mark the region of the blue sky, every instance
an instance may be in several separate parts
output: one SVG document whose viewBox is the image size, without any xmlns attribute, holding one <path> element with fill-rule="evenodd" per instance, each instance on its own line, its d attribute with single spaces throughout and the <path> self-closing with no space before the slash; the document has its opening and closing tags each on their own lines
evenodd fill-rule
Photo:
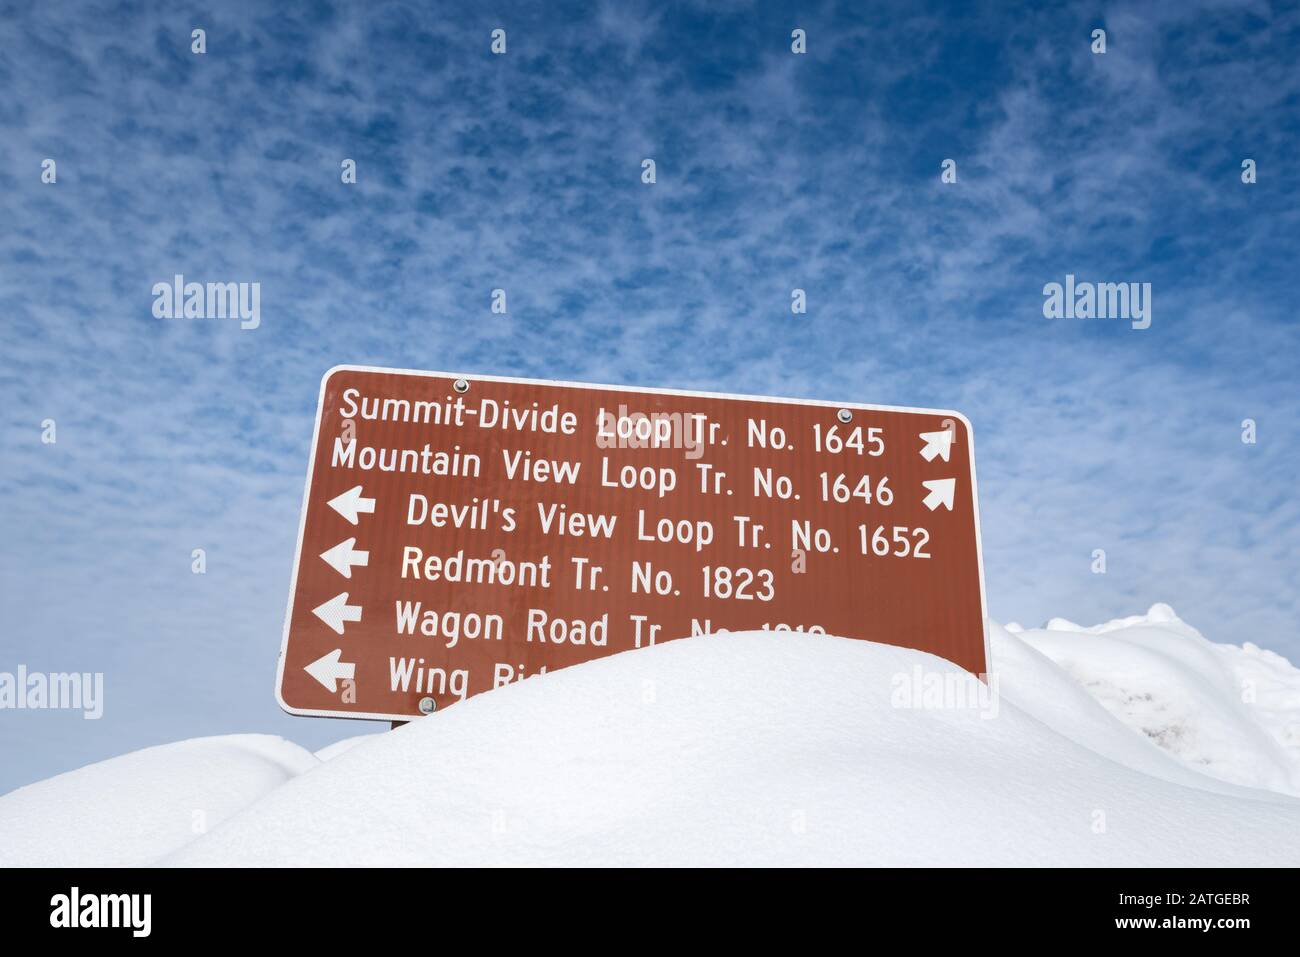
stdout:
<svg viewBox="0 0 1300 957">
<path fill-rule="evenodd" d="M 974 423 L 991 615 L 1034 625 L 1053 615 L 1091 623 L 1167 602 L 1214 641 L 1258 643 L 1300 660 L 1300 516 L 1293 488 L 1300 461 L 1300 328 L 1295 320 L 1300 224 L 1293 160 L 1300 154 L 1300 17 L 1294 5 L 1141 1 L 1136 3 L 872 5 L 409 4 L 5 5 L 0 20 L 0 427 L 3 431 L 0 669 L 105 672 L 105 718 L 50 712 L 0 712 L 0 790 L 137 747 L 205 734 L 266 730 L 314 746 L 372 726 L 282 716 L 271 692 L 319 378 L 332 364 L 354 363 L 962 409 Z M 261 282 L 261 326 L 154 318 L 151 287 L 178 272 L 193 280 Z M 1043 284 L 1079 279 L 1152 283 L 1153 324 L 1043 318 Z M 790 289 L 807 290 L 808 315 L 790 314 Z M 507 290 L 508 316 L 490 313 L 492 289 Z M 190 574 L 192 549 L 207 549 L 208 574 Z M 790 53 L 792 29 L 807 30 L 808 54 Z M 340 183 L 342 159 L 357 161 L 357 184 Z M 189 52 L 194 27 L 207 30 L 207 53 Z M 505 56 L 488 50 L 496 27 L 508 31 Z M 57 444 L 41 444 L 42 420 L 57 421 Z M 1107 53 L 1090 52 L 1095 27 L 1107 29 Z M 1258 183 L 1241 183 L 1244 158 L 1257 161 Z M 642 159 L 656 160 L 657 183 L 641 183 Z M 957 160 L 957 183 L 940 183 L 945 158 Z M 57 161 L 57 183 L 41 183 L 43 159 Z M 1258 422 L 1258 442 L 1242 444 L 1244 418 Z M 1107 574 L 1090 571 L 1096 548 L 1107 550 Z"/>
</svg>

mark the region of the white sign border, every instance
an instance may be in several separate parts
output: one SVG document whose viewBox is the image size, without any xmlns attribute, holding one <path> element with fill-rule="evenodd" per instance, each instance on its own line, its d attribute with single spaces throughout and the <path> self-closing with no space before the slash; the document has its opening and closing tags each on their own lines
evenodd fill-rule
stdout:
<svg viewBox="0 0 1300 957">
<path fill-rule="evenodd" d="M 375 720 L 406 722 L 419 719 L 422 715 L 332 711 L 295 708 L 285 703 L 282 692 L 285 663 L 311 489 L 327 383 L 336 372 L 362 372 L 454 380 L 461 378 L 472 384 L 476 381 L 647 394 L 806 406 L 855 409 L 865 411 L 911 413 L 954 418 L 964 424 L 967 432 L 968 460 L 975 533 L 986 673 L 993 673 L 982 549 L 982 540 L 976 472 L 973 425 L 965 415 L 957 411 L 792 398 L 668 389 L 540 379 L 340 364 L 330 368 L 322 375 L 301 509 L 298 534 L 276 675 L 275 697 L 282 710 L 291 715 L 356 720 Z"/>
</svg>

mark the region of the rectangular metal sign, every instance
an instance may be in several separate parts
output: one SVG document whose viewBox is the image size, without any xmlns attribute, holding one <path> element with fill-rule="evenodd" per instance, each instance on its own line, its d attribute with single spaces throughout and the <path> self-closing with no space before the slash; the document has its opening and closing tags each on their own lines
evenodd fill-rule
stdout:
<svg viewBox="0 0 1300 957">
<path fill-rule="evenodd" d="M 342 366 L 328 371 L 322 384 L 277 678 L 278 701 L 293 714 L 403 720 L 535 674 L 663 641 L 723 630 L 800 630 L 924 649 L 983 675 L 988 658 L 972 435 L 968 420 L 954 412 Z"/>
</svg>

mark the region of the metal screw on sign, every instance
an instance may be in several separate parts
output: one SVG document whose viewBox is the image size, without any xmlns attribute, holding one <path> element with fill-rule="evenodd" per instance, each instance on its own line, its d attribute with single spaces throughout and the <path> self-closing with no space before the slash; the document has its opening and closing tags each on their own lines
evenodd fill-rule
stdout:
<svg viewBox="0 0 1300 957">
<path fill-rule="evenodd" d="M 466 393 L 469 389 L 469 382 L 464 378 L 459 378 L 453 383 L 453 387 L 456 392 L 461 394 Z"/>
<path fill-rule="evenodd" d="M 839 409 L 837 416 L 840 422 L 847 424 L 852 420 L 852 413 L 847 409 Z"/>
<path fill-rule="evenodd" d="M 421 714 L 426 715 L 433 713 L 436 709 L 436 701 L 431 697 L 422 697 L 419 701 L 417 707 Z"/>
</svg>

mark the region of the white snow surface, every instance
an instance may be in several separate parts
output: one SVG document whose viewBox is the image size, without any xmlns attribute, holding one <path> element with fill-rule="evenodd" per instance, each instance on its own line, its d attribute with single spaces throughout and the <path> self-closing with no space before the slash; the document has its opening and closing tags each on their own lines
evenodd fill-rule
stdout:
<svg viewBox="0 0 1300 957">
<path fill-rule="evenodd" d="M 29 866 L 117 866 L 149 863 L 177 849 L 321 762 L 310 752 L 277 736 L 243 734 L 194 739 L 143 749 L 22 787 L 0 798 L 0 867 Z"/>
<path fill-rule="evenodd" d="M 1279 655 L 1248 642 L 1241 646 L 1211 643 L 1164 604 L 1156 604 L 1145 614 L 1086 628 L 1055 618 L 1043 629 L 1017 632 L 1017 637 L 1052 660 L 1114 716 L 1196 770 L 1230 783 L 1300 795 L 1300 671 Z"/>
<path fill-rule="evenodd" d="M 1043 629 L 991 626 L 993 697 L 963 702 L 951 693 L 976 688 L 956 666 L 922 652 L 848 639 L 762 632 L 685 639 L 613 656 L 507 686 L 390 732 L 348 738 L 314 755 L 281 739 L 255 735 L 202 739 L 139 751 L 0 796 L 0 865 L 68 864 L 269 865 L 1300 865 L 1300 799 L 1296 798 L 1300 670 L 1257 646 L 1213 645 L 1161 604 L 1147 614 L 1086 629 L 1056 619 Z"/>
<path fill-rule="evenodd" d="M 381 731 L 367 734 L 363 734 L 341 739 L 315 752 L 315 757 L 322 761 L 328 761 L 350 750 L 354 747 L 382 733 Z"/>
</svg>

